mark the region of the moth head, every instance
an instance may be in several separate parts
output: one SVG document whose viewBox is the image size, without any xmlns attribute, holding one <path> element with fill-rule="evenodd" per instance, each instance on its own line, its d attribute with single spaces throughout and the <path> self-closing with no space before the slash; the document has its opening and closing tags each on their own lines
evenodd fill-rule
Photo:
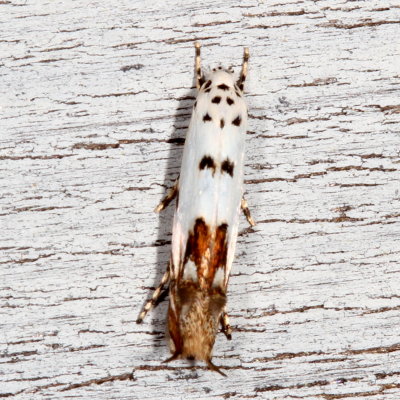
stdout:
<svg viewBox="0 0 400 400">
<path fill-rule="evenodd" d="M 209 81 L 211 81 L 211 87 L 216 86 L 223 84 L 224 84 L 230 87 L 233 87 L 235 83 L 234 75 L 232 70 L 224 69 L 220 68 L 214 69 L 206 75 L 205 85 Z"/>
<path fill-rule="evenodd" d="M 218 329 L 221 316 L 226 303 L 226 295 L 220 290 L 212 289 L 208 291 L 202 290 L 192 284 L 190 285 L 184 285 L 176 291 L 175 301 L 170 304 L 168 323 L 169 327 L 171 351 L 174 355 L 173 358 L 179 357 L 205 361 L 211 366 L 212 351 Z"/>
</svg>

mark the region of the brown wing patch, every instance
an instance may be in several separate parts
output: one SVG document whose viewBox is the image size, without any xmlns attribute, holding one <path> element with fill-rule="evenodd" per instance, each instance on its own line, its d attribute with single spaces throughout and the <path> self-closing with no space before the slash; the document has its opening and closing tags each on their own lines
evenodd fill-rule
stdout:
<svg viewBox="0 0 400 400">
<path fill-rule="evenodd" d="M 188 236 L 183 263 L 183 268 L 181 272 L 181 278 L 183 275 L 183 270 L 190 259 L 196 266 L 199 285 L 204 289 L 211 288 L 216 272 L 218 268 L 224 268 L 226 264 L 227 252 L 227 236 L 228 224 L 224 223 L 219 225 L 216 229 L 212 231 L 203 218 L 197 218 L 194 225 L 193 230 Z"/>
<path fill-rule="evenodd" d="M 208 284 L 211 285 L 214 279 L 215 274 L 218 268 L 223 268 L 226 266 L 227 252 L 227 234 L 228 224 L 224 223 L 217 227 L 215 234 L 215 237 L 212 250 L 210 264 L 208 269 L 207 280 Z"/>
<path fill-rule="evenodd" d="M 187 242 L 186 247 L 184 261 L 184 266 L 190 258 L 194 262 L 198 269 L 201 266 L 203 257 L 205 255 L 206 251 L 210 244 L 210 238 L 211 238 L 208 225 L 205 222 L 203 218 L 197 218 L 194 225 L 193 232 L 190 232 Z"/>
</svg>

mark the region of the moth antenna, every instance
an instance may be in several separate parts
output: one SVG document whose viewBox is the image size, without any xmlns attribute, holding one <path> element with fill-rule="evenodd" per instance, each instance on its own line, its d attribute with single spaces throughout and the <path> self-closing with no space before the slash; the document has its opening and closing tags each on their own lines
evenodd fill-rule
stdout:
<svg viewBox="0 0 400 400">
<path fill-rule="evenodd" d="M 171 361 L 173 361 L 179 358 L 180 354 L 180 352 L 176 351 L 172 356 L 167 359 L 163 361 L 163 363 L 167 363 Z"/>
<path fill-rule="evenodd" d="M 238 78 L 237 84 L 240 90 L 243 91 L 244 85 L 244 81 L 246 80 L 248 67 L 249 53 L 249 49 L 246 47 L 244 50 L 243 60 L 242 67 L 239 79 Z"/>
<path fill-rule="evenodd" d="M 210 370 L 217 372 L 222 375 L 222 376 L 227 377 L 227 375 L 221 371 L 219 367 L 212 363 L 211 359 L 210 359 L 208 360 L 207 361 L 207 365 Z"/>
</svg>

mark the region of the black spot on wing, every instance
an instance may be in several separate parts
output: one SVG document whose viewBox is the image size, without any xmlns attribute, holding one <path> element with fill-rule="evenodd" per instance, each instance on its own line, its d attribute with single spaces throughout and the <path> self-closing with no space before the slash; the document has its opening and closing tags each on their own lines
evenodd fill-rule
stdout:
<svg viewBox="0 0 400 400">
<path fill-rule="evenodd" d="M 194 103 L 194 108 L 196 108 L 197 104 L 197 99 Z"/>
<path fill-rule="evenodd" d="M 208 88 L 203 92 L 208 93 L 211 91 L 211 87 Z"/>
<path fill-rule="evenodd" d="M 228 105 L 230 105 L 234 104 L 234 100 L 229 97 L 228 96 L 226 100 Z"/>
<path fill-rule="evenodd" d="M 225 84 L 221 84 L 217 86 L 219 89 L 224 90 L 224 91 L 229 90 L 229 86 L 228 86 Z"/>
<path fill-rule="evenodd" d="M 229 160 L 229 158 L 227 158 L 221 165 L 221 169 L 222 173 L 226 172 L 228 174 L 232 177 L 233 177 L 234 169 L 234 163 Z"/>
<path fill-rule="evenodd" d="M 232 124 L 236 126 L 240 126 L 241 122 L 241 118 L 242 117 L 238 116 L 232 121 Z"/>
<path fill-rule="evenodd" d="M 215 172 L 216 166 L 214 161 L 212 157 L 208 155 L 204 155 L 202 159 L 199 164 L 199 169 L 202 170 L 208 168 L 213 170 L 213 174 Z"/>
<path fill-rule="evenodd" d="M 204 87 L 204 89 L 206 89 L 210 87 L 212 82 L 211 80 L 208 80 Z"/>
<path fill-rule="evenodd" d="M 223 224 L 219 225 L 218 229 L 222 231 L 226 232 L 228 228 L 228 224 L 226 223 L 221 223 Z"/>
<path fill-rule="evenodd" d="M 210 121 L 212 120 L 211 116 L 207 113 L 203 116 L 203 121 L 205 122 Z"/>
<path fill-rule="evenodd" d="M 221 129 L 223 129 L 225 124 L 225 123 L 224 119 L 221 119 L 220 121 L 220 125 Z"/>
<path fill-rule="evenodd" d="M 221 97 L 220 96 L 216 96 L 212 99 L 212 103 L 219 104 L 221 100 Z"/>
</svg>

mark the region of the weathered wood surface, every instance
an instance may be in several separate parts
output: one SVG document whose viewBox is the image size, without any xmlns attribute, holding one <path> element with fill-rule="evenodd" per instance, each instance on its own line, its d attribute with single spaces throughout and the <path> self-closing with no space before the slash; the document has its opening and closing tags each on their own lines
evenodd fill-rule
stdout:
<svg viewBox="0 0 400 400">
<path fill-rule="evenodd" d="M 0 167 L 1 333 L 0 396 L 21 399 L 262 399 L 400 399 L 400 268 L 399 133 L 400 129 L 399 68 L 400 7 L 391 1 L 212 1 L 120 2 L 0 0 L 0 80 L 1 96 Z M 246 44 L 252 52 L 247 90 L 250 113 L 246 170 L 246 193 L 258 225 L 250 231 L 244 218 L 230 285 L 229 306 L 234 333 L 231 343 L 220 334 L 214 350 L 214 362 L 224 367 L 227 378 L 183 361 L 161 364 L 169 355 L 164 339 L 166 302 L 148 316 L 143 326 L 134 321 L 164 270 L 169 256 L 172 207 L 160 216 L 151 212 L 177 174 L 194 96 L 193 39 L 203 42 L 203 65 L 240 65 L 242 49 Z"/>
</svg>

